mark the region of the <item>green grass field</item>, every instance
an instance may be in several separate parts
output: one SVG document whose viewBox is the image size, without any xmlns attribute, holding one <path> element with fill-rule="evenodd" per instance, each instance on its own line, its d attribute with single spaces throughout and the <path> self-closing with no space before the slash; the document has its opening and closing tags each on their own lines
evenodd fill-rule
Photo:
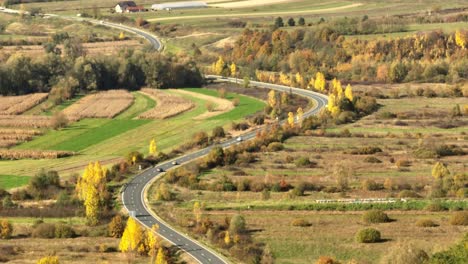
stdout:
<svg viewBox="0 0 468 264">
<path fill-rule="evenodd" d="M 182 95 L 195 102 L 196 107 L 190 111 L 166 120 L 139 120 L 129 119 L 155 105 L 154 101 L 150 100 L 145 96 L 141 96 L 137 94 L 135 104 L 113 120 L 105 119 L 85 119 L 75 123 L 64 129 L 57 131 L 51 131 L 29 142 L 17 146 L 18 149 L 63 149 L 79 151 L 79 155 L 66 158 L 51 160 L 29 160 L 1 161 L 0 174 L 7 175 L 25 175 L 32 176 L 42 168 L 49 170 L 57 170 L 64 176 L 80 171 L 88 162 L 98 160 L 105 164 L 109 164 L 125 156 L 128 152 L 136 150 L 148 154 L 148 145 L 151 139 L 155 138 L 160 151 L 169 151 L 191 140 L 193 134 L 199 131 L 205 131 L 210 132 L 215 126 L 226 126 L 233 121 L 242 119 L 244 115 L 252 114 L 263 109 L 264 103 L 246 96 L 238 95 L 228 95 L 228 99 L 239 98 L 241 104 L 230 112 L 205 120 L 198 120 L 192 119 L 207 111 L 205 101 L 188 95 Z M 200 93 L 214 95 L 212 90 L 196 88 L 187 90 Z"/>
<path fill-rule="evenodd" d="M 30 178 L 26 176 L 5 175 L 0 175 L 0 189 L 9 189 L 25 185 L 28 183 Z"/>
</svg>

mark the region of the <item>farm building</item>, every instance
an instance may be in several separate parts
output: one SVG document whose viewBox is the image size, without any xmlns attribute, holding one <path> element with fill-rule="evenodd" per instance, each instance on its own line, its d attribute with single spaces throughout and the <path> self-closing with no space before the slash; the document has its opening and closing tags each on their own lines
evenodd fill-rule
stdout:
<svg viewBox="0 0 468 264">
<path fill-rule="evenodd" d="M 118 13 L 122 13 L 141 12 L 146 11 L 144 7 L 143 6 L 139 6 L 133 1 L 121 1 L 123 2 L 119 2 L 115 7 L 115 12 Z"/>
<path fill-rule="evenodd" d="M 182 9 L 201 8 L 207 8 L 208 6 L 205 2 L 197 1 L 188 1 L 186 2 L 174 2 L 158 4 L 153 4 L 151 8 L 153 10 L 165 10 Z"/>
</svg>

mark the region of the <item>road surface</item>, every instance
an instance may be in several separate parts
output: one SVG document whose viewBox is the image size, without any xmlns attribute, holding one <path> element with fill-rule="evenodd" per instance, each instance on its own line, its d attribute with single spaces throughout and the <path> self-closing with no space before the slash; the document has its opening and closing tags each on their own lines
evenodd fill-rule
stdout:
<svg viewBox="0 0 468 264">
<path fill-rule="evenodd" d="M 141 223 L 150 229 L 155 224 L 159 224 L 159 234 L 171 243 L 179 247 L 191 255 L 200 263 L 207 264 L 211 263 L 218 264 L 229 263 L 223 257 L 206 247 L 175 230 L 151 211 L 148 207 L 145 198 L 145 191 L 152 183 L 164 173 L 160 171 L 166 171 L 181 164 L 195 160 L 207 155 L 214 146 L 210 146 L 203 149 L 187 154 L 166 162 L 161 163 L 156 166 L 145 171 L 133 178 L 124 188 L 122 194 L 122 199 L 124 207 L 129 211 L 130 215 L 135 217 Z M 304 117 L 310 116 L 318 113 L 327 103 L 327 96 L 306 90 L 279 85 L 250 81 L 251 85 L 259 87 L 281 91 L 289 92 L 306 97 L 316 102 L 315 106 L 304 113 Z M 237 138 L 233 138 L 216 145 L 225 148 L 240 143 Z M 242 141 L 249 140 L 255 138 L 258 129 L 241 135 Z M 232 78 L 222 78 L 219 76 L 205 76 L 208 78 L 227 81 L 228 82 L 235 82 L 236 80 Z"/>
</svg>

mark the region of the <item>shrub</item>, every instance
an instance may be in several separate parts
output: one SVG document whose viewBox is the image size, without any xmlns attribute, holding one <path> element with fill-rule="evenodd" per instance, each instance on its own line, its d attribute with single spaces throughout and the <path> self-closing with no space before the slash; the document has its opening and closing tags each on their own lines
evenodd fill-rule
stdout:
<svg viewBox="0 0 468 264">
<path fill-rule="evenodd" d="M 302 168 L 306 167 L 310 167 L 312 163 L 308 157 L 298 157 L 300 158 L 296 159 L 295 164 L 297 167 L 302 167 Z"/>
<path fill-rule="evenodd" d="M 381 223 L 390 222 L 391 220 L 388 216 L 387 214 L 382 211 L 378 210 L 371 210 L 366 212 L 365 212 L 363 216 L 362 215 L 362 220 L 367 223 Z"/>
<path fill-rule="evenodd" d="M 451 217 L 450 220 L 450 224 L 453 225 L 460 225 L 464 226 L 468 225 L 468 211 L 463 211 L 459 212 L 455 212 Z"/>
<path fill-rule="evenodd" d="M 3 239 L 9 239 L 11 236 L 13 231 L 13 227 L 9 221 L 5 219 L 3 219 L 0 223 L 0 238 Z"/>
<path fill-rule="evenodd" d="M 369 147 L 363 147 L 359 149 L 351 151 L 351 154 L 356 155 L 369 155 L 374 154 L 380 152 L 382 152 L 382 149 L 378 147 L 371 147 L 367 146 Z"/>
<path fill-rule="evenodd" d="M 369 191 L 373 191 L 383 189 L 383 188 L 382 184 L 376 183 L 375 181 L 366 179 L 362 182 L 362 186 L 363 190 Z"/>
<path fill-rule="evenodd" d="M 416 222 L 416 226 L 421 227 L 434 227 L 438 226 L 435 222 L 429 219 L 421 219 Z"/>
<path fill-rule="evenodd" d="M 232 102 L 233 106 L 236 107 L 240 105 L 240 99 L 237 97 L 233 99 Z"/>
<path fill-rule="evenodd" d="M 284 145 L 282 143 L 278 142 L 273 142 L 268 145 L 268 150 L 273 152 L 276 151 L 280 151 L 284 149 Z"/>
<path fill-rule="evenodd" d="M 245 220 L 243 216 L 239 214 L 236 214 L 231 218 L 229 226 L 229 230 L 230 234 L 241 234 L 245 232 L 246 230 L 246 224 Z"/>
<path fill-rule="evenodd" d="M 215 138 L 221 138 L 225 137 L 225 132 L 223 128 L 223 127 L 218 126 L 214 128 L 213 127 L 212 133 L 212 137 Z"/>
<path fill-rule="evenodd" d="M 214 112 L 215 110 L 215 104 L 212 102 L 206 102 L 205 106 L 208 112 Z"/>
<path fill-rule="evenodd" d="M 429 258 L 426 252 L 422 250 L 411 245 L 399 245 L 388 252 L 388 255 L 384 256 L 381 262 L 383 264 L 421 264 L 426 263 Z"/>
<path fill-rule="evenodd" d="M 446 209 L 442 204 L 438 203 L 431 203 L 427 205 L 424 209 L 424 210 L 432 212 L 436 212 L 445 211 Z"/>
<path fill-rule="evenodd" d="M 356 238 L 357 242 L 362 243 L 372 243 L 379 242 L 381 239 L 381 234 L 378 230 L 371 228 L 361 229 L 356 235 Z"/>
<path fill-rule="evenodd" d="M 383 162 L 379 159 L 373 156 L 369 156 L 365 158 L 364 161 L 364 162 L 371 163 L 381 163 Z"/>
<path fill-rule="evenodd" d="M 37 226 L 33 231 L 32 234 L 33 237 L 38 238 L 54 238 L 55 236 L 55 226 L 54 224 L 46 223 L 42 223 L 38 225 Z"/>
<path fill-rule="evenodd" d="M 316 263 L 314 264 L 339 264 L 341 263 L 337 261 L 330 257 L 326 256 L 320 256 Z"/>
<path fill-rule="evenodd" d="M 398 116 L 394 113 L 386 111 L 387 112 L 382 112 L 378 114 L 377 113 L 378 118 L 383 119 L 392 119 L 397 117 Z"/>
<path fill-rule="evenodd" d="M 297 218 L 293 220 L 291 224 L 293 225 L 291 226 L 307 227 L 311 225 L 307 220 L 301 218 Z"/>
<path fill-rule="evenodd" d="M 68 225 L 59 223 L 55 227 L 55 238 L 71 238 L 75 236 L 75 232 L 74 232 L 73 228 Z"/>
</svg>

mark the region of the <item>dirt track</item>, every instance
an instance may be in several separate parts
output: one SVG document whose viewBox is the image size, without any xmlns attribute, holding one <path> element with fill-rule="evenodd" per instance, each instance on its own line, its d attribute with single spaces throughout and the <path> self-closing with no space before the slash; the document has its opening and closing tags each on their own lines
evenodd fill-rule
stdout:
<svg viewBox="0 0 468 264">
<path fill-rule="evenodd" d="M 309 14 L 329 12 L 361 6 L 364 5 L 361 3 L 356 3 L 348 5 L 338 7 L 319 9 L 314 10 L 296 11 L 271 12 L 250 13 L 230 14 L 225 14 L 203 15 L 185 16 L 169 17 L 159 18 L 147 19 L 151 22 L 158 21 L 173 20 L 190 19 L 205 18 L 228 17 L 246 17 L 263 16 L 267 16 L 271 15 L 274 16 L 282 14 Z"/>
</svg>

